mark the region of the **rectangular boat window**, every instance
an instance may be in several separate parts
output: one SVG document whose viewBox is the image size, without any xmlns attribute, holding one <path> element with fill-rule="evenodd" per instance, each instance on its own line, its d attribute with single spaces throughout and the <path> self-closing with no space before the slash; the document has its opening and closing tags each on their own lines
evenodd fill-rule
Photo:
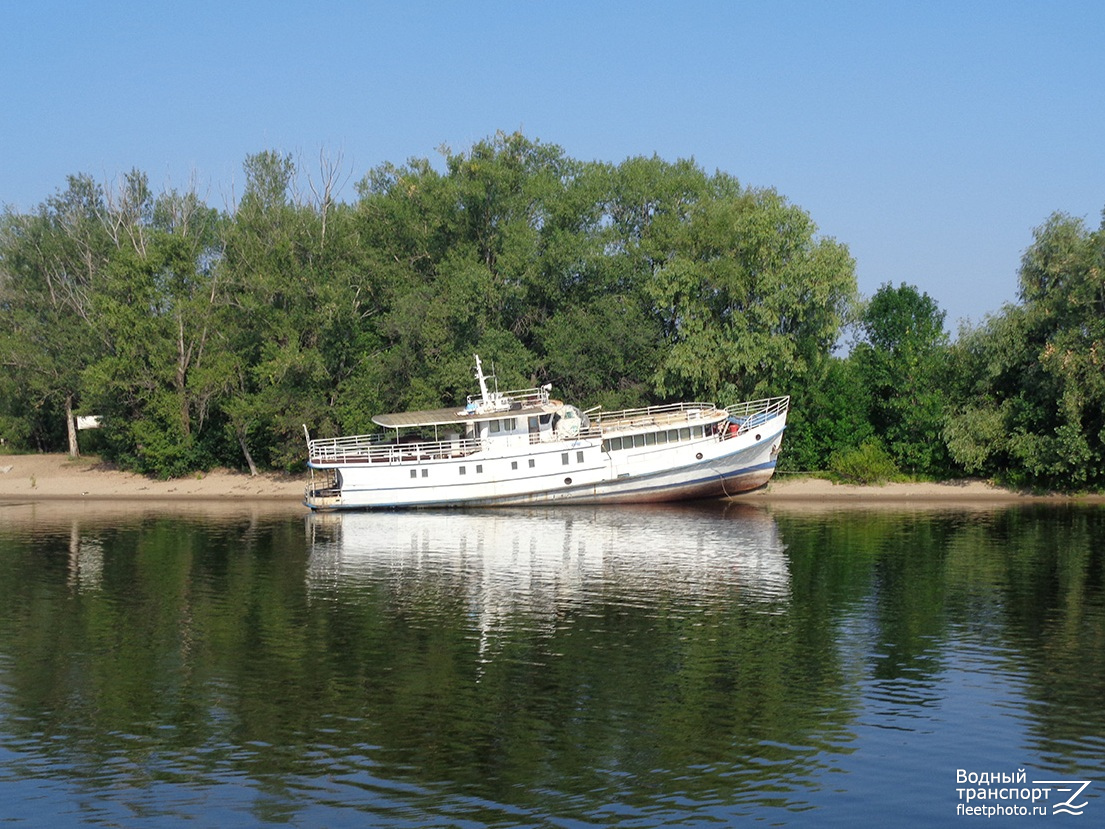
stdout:
<svg viewBox="0 0 1105 829">
<path fill-rule="evenodd" d="M 568 465 L 569 463 L 569 453 L 562 453 L 562 464 L 564 465 Z"/>
<path fill-rule="evenodd" d="M 529 468 L 534 468 L 535 466 L 535 459 L 531 458 L 528 460 L 528 464 Z"/>
<path fill-rule="evenodd" d="M 464 466 L 460 466 L 459 469 L 459 474 L 463 476 L 464 475 L 466 475 L 466 467 Z"/>
<path fill-rule="evenodd" d="M 584 453 L 581 451 L 577 451 L 576 456 L 577 463 L 584 463 Z"/>
<path fill-rule="evenodd" d="M 421 471 L 421 475 L 424 479 L 428 477 L 428 469 L 422 469 Z"/>
<path fill-rule="evenodd" d="M 507 418 L 502 421 L 504 431 L 514 431 L 516 427 L 517 419 L 515 418 Z"/>
<path fill-rule="evenodd" d="M 410 477 L 412 478 L 416 478 L 417 476 L 417 470 L 415 469 L 411 469 L 410 472 Z"/>
<path fill-rule="evenodd" d="M 664 444 L 668 442 L 668 432 L 665 431 L 661 431 L 656 434 L 658 444 Z"/>
<path fill-rule="evenodd" d="M 611 438 L 608 442 L 609 449 L 612 451 L 622 450 L 622 440 L 619 436 L 615 438 Z"/>
<path fill-rule="evenodd" d="M 644 447 L 644 434 L 638 434 L 633 436 L 633 444 L 634 448 Z"/>
<path fill-rule="evenodd" d="M 689 440 L 691 435 L 690 434 L 690 427 L 685 427 L 680 429 L 679 430 L 679 438 L 682 440 Z"/>
<path fill-rule="evenodd" d="M 478 474 L 482 474 L 483 470 L 483 466 L 478 464 L 476 467 L 476 473 Z"/>
<path fill-rule="evenodd" d="M 700 424 L 693 427 L 693 434 L 695 438 L 699 438 L 703 437 L 703 428 Z"/>
<path fill-rule="evenodd" d="M 512 470 L 516 470 L 518 469 L 518 465 L 517 461 L 512 461 L 511 464 L 511 468 Z"/>
<path fill-rule="evenodd" d="M 656 433 L 647 433 L 645 436 L 645 443 L 650 446 L 655 445 L 656 441 Z"/>
<path fill-rule="evenodd" d="M 489 421 L 489 429 L 490 433 L 494 434 L 499 433 L 501 429 L 501 422 L 497 420 Z"/>
</svg>

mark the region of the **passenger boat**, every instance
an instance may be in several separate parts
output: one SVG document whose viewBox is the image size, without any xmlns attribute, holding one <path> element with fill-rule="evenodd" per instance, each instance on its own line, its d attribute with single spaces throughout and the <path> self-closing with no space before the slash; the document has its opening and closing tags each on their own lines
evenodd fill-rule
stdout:
<svg viewBox="0 0 1105 829">
<path fill-rule="evenodd" d="M 313 510 L 560 504 L 645 503 L 738 495 L 765 485 L 773 474 L 784 431 L 790 398 L 786 396 L 739 403 L 722 408 L 711 403 L 684 402 L 611 412 L 581 409 L 550 398 L 551 386 L 503 392 L 490 389 L 477 354 L 475 376 L 481 392 L 462 407 L 377 415 L 373 420 L 384 433 L 307 440 L 310 477 L 304 503 Z"/>
</svg>

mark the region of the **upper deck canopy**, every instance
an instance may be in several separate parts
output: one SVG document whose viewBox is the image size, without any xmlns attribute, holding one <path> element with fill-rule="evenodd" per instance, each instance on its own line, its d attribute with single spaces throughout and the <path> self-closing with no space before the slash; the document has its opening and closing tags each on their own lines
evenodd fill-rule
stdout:
<svg viewBox="0 0 1105 829">
<path fill-rule="evenodd" d="M 465 407 L 392 413 L 376 415 L 372 419 L 377 425 L 387 428 L 413 428 L 433 426 L 458 425 L 500 419 L 506 417 L 527 416 L 544 414 L 555 411 L 558 406 L 552 405 L 521 406 L 516 404 L 516 407 L 501 410 L 467 413 Z"/>
</svg>

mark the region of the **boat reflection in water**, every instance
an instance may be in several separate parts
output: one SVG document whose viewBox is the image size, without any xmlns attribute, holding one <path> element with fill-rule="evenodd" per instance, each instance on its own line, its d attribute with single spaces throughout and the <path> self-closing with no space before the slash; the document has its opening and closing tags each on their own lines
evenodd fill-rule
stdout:
<svg viewBox="0 0 1105 829">
<path fill-rule="evenodd" d="M 735 602 L 769 613 L 783 608 L 790 598 L 790 580 L 783 546 L 775 521 L 768 512 L 747 505 L 711 503 L 672 506 L 511 509 L 486 511 L 314 513 L 306 517 L 310 546 L 309 583 L 312 594 L 356 592 L 368 586 L 387 584 L 403 595 L 423 595 L 428 588 L 454 597 L 463 595 L 482 635 L 503 624 L 516 625 L 526 616 L 541 627 L 569 610 L 597 602 L 647 604 L 662 601 L 691 610 Z"/>
</svg>

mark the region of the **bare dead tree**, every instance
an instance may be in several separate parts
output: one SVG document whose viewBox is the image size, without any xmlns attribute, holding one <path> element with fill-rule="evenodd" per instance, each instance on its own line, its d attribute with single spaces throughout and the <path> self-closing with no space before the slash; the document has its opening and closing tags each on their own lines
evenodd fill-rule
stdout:
<svg viewBox="0 0 1105 829">
<path fill-rule="evenodd" d="M 321 251 L 325 245 L 328 218 L 335 202 L 336 195 L 345 187 L 352 175 L 352 166 L 346 167 L 344 163 L 344 156 L 341 149 L 333 156 L 322 147 L 319 152 L 319 176 L 317 181 L 308 173 L 307 182 L 312 195 L 313 204 L 319 215 L 321 223 L 319 245 Z"/>
</svg>

